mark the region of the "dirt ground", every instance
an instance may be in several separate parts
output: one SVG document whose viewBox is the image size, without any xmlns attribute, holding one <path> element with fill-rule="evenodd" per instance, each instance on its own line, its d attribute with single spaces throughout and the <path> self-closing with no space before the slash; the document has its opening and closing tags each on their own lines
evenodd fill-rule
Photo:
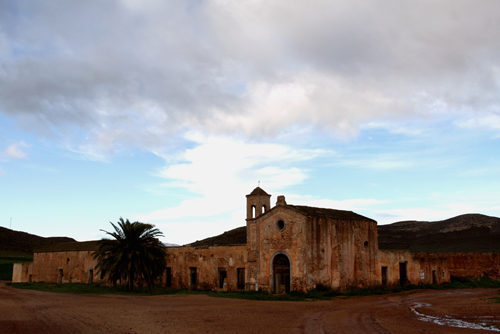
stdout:
<svg viewBox="0 0 500 334">
<path fill-rule="evenodd" d="M 0 334 L 21 333 L 25 334 L 36 333 L 68 333 L 72 334 L 83 333 L 351 333 L 474 333 L 485 332 L 485 329 L 474 329 L 469 327 L 479 326 L 500 331 L 500 304 L 492 302 L 490 298 L 500 296 L 497 289 L 478 289 L 435 291 L 422 291 L 393 295 L 349 298 L 345 299 L 338 298 L 328 301 L 294 302 L 266 302 L 216 298 L 200 295 L 142 296 L 58 294 L 17 289 L 7 286 L 1 281 L 0 286 Z M 453 327 L 437 323 L 446 323 L 461 327 Z"/>
</svg>

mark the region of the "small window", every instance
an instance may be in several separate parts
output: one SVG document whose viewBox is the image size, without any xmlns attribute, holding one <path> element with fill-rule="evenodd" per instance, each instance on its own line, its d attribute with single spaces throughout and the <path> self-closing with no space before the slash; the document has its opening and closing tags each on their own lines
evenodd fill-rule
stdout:
<svg viewBox="0 0 500 334">
<path fill-rule="evenodd" d="M 262 207 L 261 214 L 264 214 L 267 210 L 267 209 L 266 205 L 263 205 Z"/>
<path fill-rule="evenodd" d="M 283 231 L 285 228 L 285 222 L 281 219 L 276 222 L 276 226 L 279 231 Z"/>
<path fill-rule="evenodd" d="M 368 248 L 369 243 L 367 242 L 369 241 L 365 241 L 364 243 L 364 247 L 367 248 Z"/>
</svg>

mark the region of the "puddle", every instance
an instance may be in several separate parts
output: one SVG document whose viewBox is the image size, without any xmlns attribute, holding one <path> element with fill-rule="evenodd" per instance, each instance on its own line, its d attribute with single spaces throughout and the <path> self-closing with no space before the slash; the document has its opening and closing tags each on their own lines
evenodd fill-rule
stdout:
<svg viewBox="0 0 500 334">
<path fill-rule="evenodd" d="M 423 314 L 417 311 L 417 308 L 431 306 L 431 304 L 423 303 L 416 303 L 410 306 L 411 311 L 415 313 L 419 320 L 427 322 L 432 322 L 439 325 L 444 325 L 452 327 L 474 329 L 495 331 L 500 332 L 499 324 L 494 327 L 490 324 L 479 322 L 483 319 L 492 319 L 495 318 L 490 316 L 480 317 L 474 317 L 478 322 L 469 322 L 447 316 L 432 316 Z"/>
</svg>

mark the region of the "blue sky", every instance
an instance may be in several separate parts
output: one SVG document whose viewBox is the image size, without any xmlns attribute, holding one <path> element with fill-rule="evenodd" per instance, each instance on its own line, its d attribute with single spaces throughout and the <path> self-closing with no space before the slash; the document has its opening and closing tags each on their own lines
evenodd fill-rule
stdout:
<svg viewBox="0 0 500 334">
<path fill-rule="evenodd" d="M 481 0 L 481 6 L 469 1 L 310 1 L 298 4 L 287 1 L 149 1 L 117 0 L 104 2 L 32 1 L 1 1 L 0 6 L 0 226 L 44 236 L 69 236 L 81 241 L 101 238 L 119 217 L 155 224 L 165 235 L 162 241 L 183 244 L 209 237 L 245 224 L 245 196 L 259 184 L 273 197 L 285 195 L 288 203 L 352 210 L 385 224 L 405 220 L 439 220 L 470 212 L 500 217 L 500 2 Z"/>
</svg>

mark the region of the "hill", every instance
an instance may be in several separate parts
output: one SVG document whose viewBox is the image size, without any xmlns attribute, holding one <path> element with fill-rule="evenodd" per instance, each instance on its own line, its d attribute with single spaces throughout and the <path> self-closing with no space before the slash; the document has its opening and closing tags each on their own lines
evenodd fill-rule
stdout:
<svg viewBox="0 0 500 334">
<path fill-rule="evenodd" d="M 477 214 L 467 214 L 441 221 L 406 221 L 385 225 L 378 225 L 378 234 L 379 250 L 409 250 L 413 252 L 427 252 L 431 253 L 454 252 L 500 252 L 500 218 Z M 246 227 L 243 226 L 223 233 L 223 234 L 191 243 L 190 246 L 197 247 L 234 245 L 246 243 Z"/>
<path fill-rule="evenodd" d="M 239 227 L 229 231 L 227 231 L 220 235 L 194 242 L 186 246 L 200 247 L 207 246 L 219 246 L 238 245 L 242 245 L 246 244 L 247 240 L 246 230 L 246 226 L 242 226 L 244 227 Z"/>
<path fill-rule="evenodd" d="M 434 253 L 449 252 L 500 252 L 500 218 L 488 216 L 480 214 L 466 214 L 445 220 L 429 222 L 430 221 L 406 221 L 385 225 L 378 225 L 378 240 L 380 249 L 393 250 L 409 250 L 412 252 L 430 252 Z"/>
<path fill-rule="evenodd" d="M 25 232 L 17 231 L 2 227 L 0 227 L 0 256 L 32 256 L 33 251 L 36 249 L 49 247 L 56 244 L 64 242 L 75 242 L 76 240 L 66 237 L 42 237 L 31 234 Z"/>
</svg>

